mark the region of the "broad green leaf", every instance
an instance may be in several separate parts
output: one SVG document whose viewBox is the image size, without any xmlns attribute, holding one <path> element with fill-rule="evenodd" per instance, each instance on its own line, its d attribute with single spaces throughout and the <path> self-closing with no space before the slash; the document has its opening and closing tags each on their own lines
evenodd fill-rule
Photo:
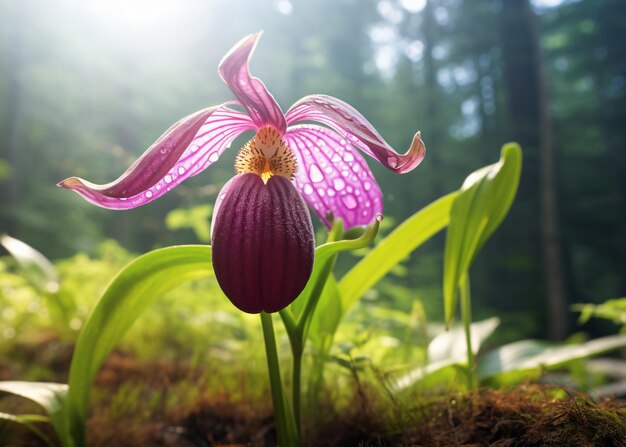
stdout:
<svg viewBox="0 0 626 447">
<path fill-rule="evenodd" d="M 21 425 L 25 427 L 41 439 L 44 443 L 50 447 L 54 447 L 54 444 L 47 435 L 37 428 L 34 424 L 37 423 L 50 423 L 49 418 L 39 415 L 33 415 L 29 414 L 23 415 L 16 415 L 0 412 L 0 421 L 5 421 Z"/>
<path fill-rule="evenodd" d="M 43 254 L 20 240 L 11 237 L 5 234 L 0 236 L 0 243 L 11 255 L 17 262 L 22 269 L 26 277 L 37 290 L 47 293 L 53 293 L 58 291 L 59 287 L 59 282 L 58 275 L 53 265 Z"/>
<path fill-rule="evenodd" d="M 36 428 L 32 427 L 32 422 L 50 422 L 60 437 L 64 427 L 63 412 L 68 386 L 64 384 L 55 383 L 39 382 L 9 381 L 0 381 L 0 391 L 16 395 L 32 401 L 41 406 L 45 411 L 49 418 L 41 419 L 33 418 L 27 415 L 11 415 L 17 419 L 14 422 L 30 425 L 30 429 L 37 432 Z"/>
<path fill-rule="evenodd" d="M 524 340 L 508 344 L 489 352 L 478 361 L 478 374 L 480 378 L 485 378 L 511 372 L 519 372 L 556 367 L 573 360 L 583 359 L 626 346 L 626 335 L 614 335 L 591 340 L 582 344 L 570 345 L 555 345 L 535 340 Z"/>
<path fill-rule="evenodd" d="M 572 310 L 580 312 L 579 323 L 582 324 L 586 323 L 591 317 L 607 319 L 613 321 L 615 324 L 626 325 L 626 297 L 624 298 L 611 299 L 599 304 L 577 304 L 572 306 Z"/>
<path fill-rule="evenodd" d="M 386 237 L 347 273 L 340 281 L 338 285 L 342 303 L 342 309 L 343 315 L 349 310 L 363 293 L 372 287 L 395 266 L 410 254 L 414 250 L 441 230 L 448 224 L 450 211 L 453 202 L 458 193 L 453 192 L 430 204 L 406 220 L 396 229 Z"/>
<path fill-rule="evenodd" d="M 299 318 L 306 306 L 309 300 L 320 294 L 325 286 L 325 280 L 329 275 L 333 265 L 335 257 L 340 252 L 357 250 L 369 246 L 376 237 L 380 224 L 379 220 L 369 225 L 366 229 L 357 239 L 344 239 L 323 244 L 316 248 L 315 255 L 315 259 L 312 274 L 305 288 L 298 298 L 288 307 L 295 318 Z"/>
<path fill-rule="evenodd" d="M 502 148 L 500 161 L 476 171 L 467 177 L 451 207 L 447 233 L 444 260 L 444 307 L 446 324 L 450 323 L 455 312 L 458 290 L 464 280 L 477 253 L 500 224 L 510 209 L 518 187 L 521 168 L 521 148 L 515 144 L 507 144 Z"/>
<path fill-rule="evenodd" d="M 177 246 L 152 251 L 136 259 L 123 269 L 108 287 L 92 312 L 78 338 L 70 370 L 66 410 L 69 426 L 64 434 L 74 440 L 76 446 L 84 446 L 84 426 L 91 389 L 96 374 L 109 352 L 142 313 L 148 307 L 161 295 L 180 284 L 213 275 L 210 246 Z"/>
<path fill-rule="evenodd" d="M 342 302 L 334 275 L 330 274 L 328 277 L 325 284 L 319 301 L 311 322 L 309 330 L 309 335 L 312 342 L 318 351 L 328 351 L 334 334 L 337 329 L 342 317 L 345 312 L 342 308 Z"/>
<path fill-rule="evenodd" d="M 428 347 L 428 365 L 416 368 L 402 376 L 396 381 L 395 390 L 400 391 L 426 379 L 430 376 L 437 373 L 445 368 L 456 365 L 466 365 L 467 361 L 467 349 L 464 328 L 460 327 L 445 331 L 433 338 Z M 498 326 L 500 321 L 496 316 L 482 321 L 471 324 L 472 344 L 471 342 L 472 350 L 476 355 L 484 342 L 495 330 Z"/>
</svg>

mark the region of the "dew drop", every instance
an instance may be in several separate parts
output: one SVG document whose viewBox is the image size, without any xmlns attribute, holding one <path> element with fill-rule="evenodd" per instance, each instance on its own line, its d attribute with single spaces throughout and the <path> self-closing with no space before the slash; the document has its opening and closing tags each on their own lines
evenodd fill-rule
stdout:
<svg viewBox="0 0 626 447">
<path fill-rule="evenodd" d="M 178 168 L 178 173 L 179 175 L 183 175 L 185 172 L 185 168 L 181 166 L 181 167 Z"/>
<path fill-rule="evenodd" d="M 310 195 L 313 191 L 313 189 L 310 184 L 306 184 L 304 187 L 304 193 L 308 195 Z"/>
<path fill-rule="evenodd" d="M 326 194 L 326 192 L 324 188 L 321 187 L 317 189 L 317 191 L 320 197 L 324 197 Z"/>
<path fill-rule="evenodd" d="M 325 172 L 329 174 L 332 172 L 332 167 L 330 166 L 326 166 L 324 169 Z"/>
<path fill-rule="evenodd" d="M 350 162 L 354 161 L 354 157 L 352 153 L 350 152 L 346 152 L 343 158 L 345 162 Z"/>
<path fill-rule="evenodd" d="M 333 181 L 333 185 L 335 189 L 335 190 L 339 191 L 343 189 L 345 187 L 345 183 L 343 179 L 339 178 L 335 178 Z"/>
<path fill-rule="evenodd" d="M 336 163 L 340 162 L 341 160 L 341 158 L 339 154 L 335 152 L 331 158 L 331 162 Z"/>
<path fill-rule="evenodd" d="M 120 198 L 119 199 L 119 200 L 124 201 L 128 200 L 127 199 L 126 197 L 122 197 Z"/>
<path fill-rule="evenodd" d="M 391 156 L 387 158 L 387 163 L 389 166 L 389 167 L 393 169 L 397 167 L 398 163 L 397 157 Z"/>
<path fill-rule="evenodd" d="M 368 191 L 371 189 L 371 183 L 367 181 L 363 184 L 365 190 Z"/>
<path fill-rule="evenodd" d="M 157 190 L 160 190 L 161 189 L 161 185 L 159 184 L 157 184 L 156 187 Z"/>
<path fill-rule="evenodd" d="M 334 189 L 330 188 L 328 188 L 327 191 L 328 195 L 331 197 L 335 196 L 336 192 Z"/>
<path fill-rule="evenodd" d="M 346 189 L 348 193 L 352 193 L 353 192 L 353 188 L 350 186 L 349 185 Z"/>
<path fill-rule="evenodd" d="M 340 145 L 346 145 L 347 141 L 345 139 L 341 139 L 340 141 Z"/>
<path fill-rule="evenodd" d="M 219 153 L 217 152 L 212 152 L 209 157 L 208 160 L 212 163 L 216 162 L 219 158 Z"/>
<path fill-rule="evenodd" d="M 377 213 L 375 217 L 378 222 L 382 222 L 384 217 L 383 218 L 383 214 L 379 213 Z"/>
<path fill-rule="evenodd" d="M 170 176 L 169 174 L 164 177 L 164 181 L 167 183 L 171 183 L 172 179 L 171 174 Z"/>
<path fill-rule="evenodd" d="M 145 197 L 147 198 L 151 198 L 153 195 L 154 194 L 150 191 L 148 191 L 145 193 Z"/>
<path fill-rule="evenodd" d="M 312 164 L 309 169 L 309 176 L 310 178 L 313 183 L 317 183 L 323 180 L 325 178 L 324 177 L 318 166 L 316 164 Z"/>
<path fill-rule="evenodd" d="M 357 202 L 356 198 L 351 194 L 347 194 L 349 195 L 342 196 L 341 198 L 344 204 L 347 208 L 352 210 L 353 209 L 357 207 Z"/>
</svg>

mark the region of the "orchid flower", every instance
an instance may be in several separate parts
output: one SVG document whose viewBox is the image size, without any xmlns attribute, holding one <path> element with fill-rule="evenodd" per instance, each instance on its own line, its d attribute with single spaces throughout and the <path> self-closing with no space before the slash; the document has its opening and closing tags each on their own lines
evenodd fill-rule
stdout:
<svg viewBox="0 0 626 447">
<path fill-rule="evenodd" d="M 285 114 L 260 79 L 251 76 L 248 63 L 261 34 L 257 33 L 244 38 L 229 51 L 219 64 L 218 72 L 238 100 L 201 110 L 182 119 L 171 127 L 134 163 L 117 180 L 100 186 L 74 176 L 57 184 L 73 190 L 93 204 L 109 209 L 131 209 L 155 200 L 185 180 L 200 173 L 214 163 L 239 135 L 250 130 L 256 133 L 239 152 L 235 166 L 236 175 L 220 190 L 213 213 L 212 232 L 213 263 L 217 280 L 225 293 L 238 308 L 250 313 L 273 312 L 286 307 L 303 289 L 311 273 L 314 253 L 313 227 L 305 203 L 311 207 L 323 224 L 330 228 L 332 218 L 341 218 L 346 228 L 370 224 L 382 210 L 382 193 L 358 148 L 393 172 L 404 173 L 414 169 L 425 156 L 425 147 L 417 131 L 406 154 L 398 154 L 359 112 L 341 100 L 327 95 L 312 95 L 301 98 Z M 245 112 L 234 109 L 232 105 L 244 107 Z M 303 123 L 312 121 L 322 125 Z"/>
</svg>

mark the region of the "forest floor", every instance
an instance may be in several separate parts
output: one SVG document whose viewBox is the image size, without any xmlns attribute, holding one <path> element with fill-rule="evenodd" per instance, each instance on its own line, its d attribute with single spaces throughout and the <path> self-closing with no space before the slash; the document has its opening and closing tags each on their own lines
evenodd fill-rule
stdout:
<svg viewBox="0 0 626 447">
<path fill-rule="evenodd" d="M 316 411 L 318 421 L 304 421 L 304 445 L 309 446 L 353 446 L 357 447 L 408 446 L 480 446 L 503 447 L 526 446 L 626 446 L 626 403 L 615 400 L 596 402 L 581 394 L 553 386 L 524 384 L 505 391 L 485 388 L 470 392 L 453 392 L 422 396 L 409 406 L 380 401 L 365 390 L 356 390 L 352 405 L 338 409 L 326 408 Z M 95 396 L 87 431 L 89 447 L 118 446 L 208 447 L 268 447 L 277 445 L 269 397 L 256 402 L 240 401 L 234 402 L 224 390 L 210 395 L 191 392 L 191 397 L 181 406 L 181 399 L 175 399 L 176 405 L 167 404 L 172 394 L 181 392 L 183 384 L 202 379 L 202 373 L 187 367 L 164 362 L 141 362 L 128 353 L 113 352 L 97 377 Z M 71 346 L 53 340 L 36 346 L 19 347 L 19 363 L 33 361 L 58 371 L 67 371 L 72 350 Z M 0 446 L 40 447 L 44 445 L 37 439 L 15 427 L 0 427 Z M 20 371 L 8 357 L 0 360 L 0 380 L 21 380 L 25 378 L 14 375 Z M 0 399 L 0 412 L 7 400 L 6 396 Z"/>
</svg>

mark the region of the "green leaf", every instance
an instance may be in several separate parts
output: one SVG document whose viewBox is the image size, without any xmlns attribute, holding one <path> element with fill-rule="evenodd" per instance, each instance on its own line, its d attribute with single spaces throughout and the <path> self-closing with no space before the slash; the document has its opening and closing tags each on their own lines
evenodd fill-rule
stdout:
<svg viewBox="0 0 626 447">
<path fill-rule="evenodd" d="M 166 227 L 171 230 L 192 229 L 200 242 L 210 242 L 211 235 L 210 230 L 210 222 L 213 209 L 212 205 L 206 204 L 183 209 L 176 209 L 168 213 L 166 217 Z"/>
<path fill-rule="evenodd" d="M 342 303 L 342 315 L 346 313 L 363 294 L 372 287 L 394 267 L 410 254 L 414 250 L 441 230 L 448 224 L 451 206 L 458 193 L 453 192 L 430 204 L 407 219 L 391 233 L 386 237 L 346 274 L 340 281 L 338 285 Z"/>
<path fill-rule="evenodd" d="M 32 415 L 28 414 L 24 415 L 16 415 L 0 412 L 0 421 L 4 420 L 5 421 L 21 425 L 25 427 L 41 439 L 44 443 L 50 447 L 54 447 L 54 444 L 47 435 L 37 428 L 34 424 L 37 423 L 48 423 L 51 421 L 47 417 L 39 415 Z"/>
<path fill-rule="evenodd" d="M 53 293 L 58 291 L 59 287 L 59 283 L 58 274 L 50 261 L 41 253 L 25 243 L 19 240 L 5 234 L 0 236 L 0 243 L 18 263 L 22 270 L 27 280 L 39 291 L 46 293 Z"/>
<path fill-rule="evenodd" d="M 433 338 L 428 347 L 428 365 L 416 368 L 402 376 L 396 381 L 395 390 L 400 391 L 426 379 L 430 376 L 436 374 L 445 368 L 455 365 L 467 365 L 467 346 L 463 326 L 445 331 Z M 484 342 L 495 330 L 499 326 L 500 321 L 496 316 L 482 321 L 471 324 L 472 344 L 472 350 L 476 355 Z"/>
<path fill-rule="evenodd" d="M 68 425 L 64 435 L 74 440 L 77 446 L 84 446 L 84 426 L 92 384 L 98 370 L 110 351 L 141 314 L 148 307 L 161 295 L 180 284 L 213 275 L 210 246 L 177 246 L 152 251 L 136 259 L 121 271 L 106 290 L 88 319 L 78 339 L 71 365 L 69 379 L 69 391 L 67 397 L 66 414 Z"/>
<path fill-rule="evenodd" d="M 60 437 L 64 427 L 63 412 L 68 386 L 64 384 L 55 383 L 39 382 L 9 381 L 0 381 L 0 391 L 16 395 L 30 400 L 40 405 L 45 411 L 49 419 L 33 418 L 28 415 L 9 415 L 16 419 L 13 421 L 19 423 L 26 425 L 41 437 L 41 433 L 36 428 L 32 426 L 32 422 L 50 422 Z M 47 440 L 45 436 L 41 439 Z"/>
<path fill-rule="evenodd" d="M 573 360 L 583 359 L 626 346 L 626 335 L 613 335 L 592 340 L 581 344 L 571 345 L 555 345 L 535 340 L 524 340 L 508 344 L 489 352 L 478 361 L 478 374 L 480 378 L 485 378 L 511 372 L 519 372 L 556 367 Z"/>
<path fill-rule="evenodd" d="M 500 224 L 510 209 L 518 187 L 521 168 L 521 148 L 516 144 L 507 144 L 502 148 L 500 161 L 476 171 L 467 177 L 451 207 L 449 224 L 447 232 L 444 260 L 444 307 L 446 324 L 450 323 L 455 312 L 459 288 L 462 284 L 477 253 Z"/>
<path fill-rule="evenodd" d="M 291 304 L 289 308 L 295 318 L 300 318 L 311 299 L 318 299 L 323 287 L 325 287 L 326 278 L 329 276 L 336 255 L 341 252 L 348 251 L 352 251 L 366 247 L 372 243 L 376 236 L 380 225 L 380 221 L 376 221 L 370 225 L 366 229 L 357 239 L 344 239 L 323 244 L 316 248 L 313 270 L 310 278 L 305 288 L 299 297 Z"/>
</svg>

